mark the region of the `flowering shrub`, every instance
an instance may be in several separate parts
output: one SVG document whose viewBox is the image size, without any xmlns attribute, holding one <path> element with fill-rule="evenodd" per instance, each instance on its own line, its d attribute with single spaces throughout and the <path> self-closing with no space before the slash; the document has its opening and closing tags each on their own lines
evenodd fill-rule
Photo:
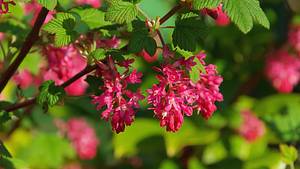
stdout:
<svg viewBox="0 0 300 169">
<path fill-rule="evenodd" d="M 191 169 L 196 168 L 219 169 L 236 168 L 255 169 L 268 168 L 273 169 L 297 166 L 297 150 L 292 146 L 282 145 L 292 143 L 296 146 L 300 138 L 298 111 L 300 107 L 300 98 L 297 93 L 300 76 L 299 47 L 299 28 L 296 16 L 282 14 L 287 8 L 278 1 L 274 2 L 253 0 L 171 0 L 167 1 L 153 0 L 0 0 L 0 169 L 21 168 L 45 169 L 92 168 L 182 168 Z M 264 83 L 263 76 L 272 83 Z M 272 87 L 285 95 L 278 94 Z"/>
</svg>

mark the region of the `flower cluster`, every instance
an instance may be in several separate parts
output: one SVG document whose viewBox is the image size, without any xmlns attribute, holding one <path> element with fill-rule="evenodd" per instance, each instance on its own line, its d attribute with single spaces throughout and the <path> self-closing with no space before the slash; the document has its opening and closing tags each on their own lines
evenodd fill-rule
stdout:
<svg viewBox="0 0 300 169">
<path fill-rule="evenodd" d="M 33 13 L 33 16 L 30 22 L 30 26 L 31 25 L 33 26 L 39 14 L 42 9 L 42 7 L 38 2 L 37 4 L 36 0 L 33 0 L 29 3 L 25 3 L 24 7 L 24 11 L 25 15 L 31 15 L 29 14 Z M 50 11 L 47 16 L 44 22 L 44 23 L 48 23 L 52 18 L 53 20 L 53 16 L 55 13 L 54 11 Z"/>
<path fill-rule="evenodd" d="M 29 70 L 25 69 L 21 71 L 14 75 L 13 78 L 14 82 L 22 89 L 25 89 L 29 87 L 33 84 L 38 85 L 40 84 L 38 80 L 39 79 L 35 77 Z"/>
<path fill-rule="evenodd" d="M 205 54 L 201 53 L 199 55 L 191 57 L 186 60 L 182 58 L 171 64 L 162 65 L 162 68 L 156 68 L 161 74 L 156 77 L 159 81 L 159 84 L 154 84 L 152 88 L 147 90 L 148 94 L 148 103 L 153 106 L 150 109 L 154 111 L 156 117 L 160 120 L 160 125 L 167 128 L 165 130 L 174 132 L 180 129 L 184 120 L 184 115 L 191 116 L 195 110 L 199 113 L 206 119 L 210 118 L 213 113 L 217 109 L 215 103 L 217 101 L 223 101 L 223 96 L 219 91 L 219 87 L 222 82 L 222 77 L 217 74 L 216 67 L 213 65 L 206 65 L 203 59 L 205 58 Z M 193 82 L 189 77 L 188 72 L 196 65 L 195 58 L 203 65 L 205 72 L 200 70 L 200 77 L 197 82 Z"/>
<path fill-rule="evenodd" d="M 226 13 L 223 10 L 223 5 L 221 4 L 216 8 L 212 9 L 208 9 L 206 8 L 201 11 L 203 14 L 211 16 L 214 20 L 215 19 L 216 24 L 220 26 L 228 26 L 226 25 L 230 24 L 230 20 Z"/>
<path fill-rule="evenodd" d="M 239 129 L 239 134 L 243 137 L 248 141 L 251 142 L 256 140 L 263 136 L 265 132 L 265 127 L 263 122 L 252 113 L 248 110 L 241 112 L 242 118 L 242 124 Z"/>
<path fill-rule="evenodd" d="M 56 85 L 60 85 L 66 81 L 85 68 L 87 64 L 85 59 L 81 55 L 73 45 L 71 45 L 59 48 L 54 47 L 50 45 L 43 49 L 43 54 L 47 57 L 48 61 L 48 69 L 47 67 L 45 71 L 44 69 L 44 74 L 43 76 L 44 80 L 51 80 L 55 81 Z M 86 76 L 84 76 L 73 83 L 69 86 L 65 88 L 65 91 L 70 95 L 76 96 L 81 95 L 84 93 L 87 87 L 87 83 L 84 81 L 85 77 Z"/>
<path fill-rule="evenodd" d="M 300 25 L 294 25 L 296 26 L 292 26 L 289 32 L 288 37 L 288 41 L 291 46 L 298 51 L 300 55 Z"/>
<path fill-rule="evenodd" d="M 142 74 L 134 70 L 130 73 L 129 70 L 130 65 L 133 63 L 133 60 L 126 60 L 117 64 L 126 69 L 123 73 L 119 73 L 114 65 L 116 64 L 109 55 L 107 65 L 99 65 L 99 69 L 98 73 L 102 77 L 104 84 L 100 88 L 103 92 L 100 96 L 92 95 L 92 103 L 97 105 L 97 110 L 101 110 L 105 106 L 105 110 L 102 112 L 101 117 L 107 121 L 111 120 L 112 129 L 118 133 L 124 131 L 126 126 L 131 125 L 134 120 L 135 114 L 135 108 L 139 108 L 139 103 L 137 102 L 145 97 L 138 91 L 134 92 L 128 89 L 127 90 L 128 84 L 134 84 L 141 83 Z"/>
<path fill-rule="evenodd" d="M 14 1 L 12 0 L 8 1 L 2 0 L 0 0 L 0 15 L 3 14 L 5 14 L 9 12 L 9 5 L 16 5 Z"/>
<path fill-rule="evenodd" d="M 267 59 L 265 70 L 266 75 L 269 80 L 271 81 L 273 86 L 280 92 L 284 93 L 288 93 L 292 92 L 293 88 L 299 83 L 300 77 L 300 58 L 292 55 L 288 53 L 289 52 L 283 50 L 279 50 L 270 54 L 269 55 Z"/>
<path fill-rule="evenodd" d="M 81 159 L 91 159 L 95 157 L 97 152 L 97 148 L 100 142 L 99 141 L 94 130 L 84 119 L 80 118 L 71 118 L 67 123 L 67 135 L 68 137 L 71 141 L 77 153 Z"/>
</svg>

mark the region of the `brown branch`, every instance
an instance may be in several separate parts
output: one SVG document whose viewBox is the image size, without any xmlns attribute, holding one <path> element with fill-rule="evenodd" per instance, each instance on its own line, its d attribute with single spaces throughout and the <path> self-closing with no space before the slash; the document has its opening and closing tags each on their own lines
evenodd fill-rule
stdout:
<svg viewBox="0 0 300 169">
<path fill-rule="evenodd" d="M 17 70 L 19 66 L 22 62 L 26 56 L 29 52 L 33 45 L 37 40 L 39 38 L 39 34 L 41 27 L 43 24 L 49 11 L 45 8 L 43 7 L 39 14 L 37 19 L 31 31 L 26 38 L 24 43 L 22 47 L 18 56 L 3 74 L 0 80 L 0 93 L 1 93 L 7 84 L 10 79 L 14 74 Z"/>
<path fill-rule="evenodd" d="M 174 7 L 165 15 L 160 19 L 160 24 L 163 24 L 165 22 L 177 12 L 184 7 L 182 4 L 180 4 Z"/>
<path fill-rule="evenodd" d="M 80 72 L 78 73 L 74 76 L 59 86 L 65 88 L 67 87 L 80 78 L 96 69 L 97 67 L 97 65 L 92 65 L 94 66 L 88 66 Z M 11 105 L 3 109 L 4 111 L 9 112 L 17 110 L 25 107 L 30 106 L 36 103 L 36 98 L 32 98 L 32 99 L 27 100 L 23 102 L 14 104 L 15 105 Z"/>
</svg>

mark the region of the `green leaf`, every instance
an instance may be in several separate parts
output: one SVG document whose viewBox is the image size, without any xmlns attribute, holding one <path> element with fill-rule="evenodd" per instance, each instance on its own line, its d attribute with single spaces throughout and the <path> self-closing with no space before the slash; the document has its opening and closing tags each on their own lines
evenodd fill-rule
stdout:
<svg viewBox="0 0 300 169">
<path fill-rule="evenodd" d="M 135 19 L 138 13 L 138 10 L 135 4 L 129 2 L 125 2 L 121 0 L 110 0 L 110 5 L 105 15 L 105 19 L 108 21 L 115 22 L 121 24 L 125 23 L 129 23 Z"/>
<path fill-rule="evenodd" d="M 57 4 L 57 0 L 38 0 L 38 3 L 41 4 L 41 5 L 49 10 L 53 10 L 56 6 Z"/>
<path fill-rule="evenodd" d="M 133 30 L 132 35 L 130 39 L 128 47 L 130 52 L 135 53 L 141 52 L 144 48 L 148 54 L 149 53 L 152 57 L 156 52 L 157 46 L 156 42 L 149 34 L 148 30 L 143 22 L 139 20 L 135 20 L 134 22 L 133 20 Z"/>
<path fill-rule="evenodd" d="M 289 164 L 293 164 L 296 161 L 298 157 L 298 153 L 296 148 L 295 147 L 282 144 L 280 146 L 281 156 L 282 154 L 282 159 L 285 163 L 291 165 Z"/>
<path fill-rule="evenodd" d="M 91 29 L 93 29 L 105 26 L 111 25 L 111 22 L 105 21 L 105 14 L 103 11 L 93 8 L 75 8 L 70 11 L 71 12 L 75 13 L 80 16 L 80 20 L 85 24 Z"/>
<path fill-rule="evenodd" d="M 92 58 L 93 59 L 98 60 L 96 61 L 101 60 L 102 60 L 106 58 L 106 52 L 103 48 L 99 48 L 97 49 L 90 54 L 90 55 Z"/>
<path fill-rule="evenodd" d="M 52 34 L 55 34 L 55 44 L 57 47 L 61 47 L 62 46 L 67 45 L 74 40 L 77 34 L 78 33 L 74 31 L 74 28 L 76 24 L 76 17 L 69 13 L 57 13 L 55 19 L 53 19 L 48 23 L 44 26 L 43 30 L 44 30 Z"/>
<path fill-rule="evenodd" d="M 89 85 L 89 89 L 94 93 L 97 95 L 99 94 L 100 95 L 101 93 L 101 89 L 100 91 L 99 86 L 102 86 L 103 84 L 103 80 L 101 78 L 94 76 L 90 75 L 89 74 L 85 80 Z"/>
<path fill-rule="evenodd" d="M 11 155 L 1 140 L 0 141 L 0 158 L 4 156 L 5 157 L 13 157 Z"/>
<path fill-rule="evenodd" d="M 176 26 L 173 33 L 172 37 L 173 39 L 173 43 L 174 47 L 178 47 L 185 50 L 191 51 L 195 51 L 197 46 L 205 36 L 206 34 L 206 27 L 200 19 L 199 17 L 189 17 L 191 18 L 178 19 L 175 24 Z"/>
<path fill-rule="evenodd" d="M 212 164 L 222 160 L 222 159 L 226 158 L 227 154 L 227 151 L 224 144 L 220 141 L 216 142 L 215 142 L 205 147 L 203 154 L 202 161 L 206 164 Z"/>
<path fill-rule="evenodd" d="M 234 22 L 243 33 L 247 33 L 248 32 L 252 29 L 254 21 L 261 25 L 268 29 L 269 29 L 270 25 L 270 24 L 264 12 L 261 8 L 258 0 L 240 0 L 236 1 L 230 0 L 223 0 L 223 6 L 225 11 L 233 22 Z"/>
<path fill-rule="evenodd" d="M 37 102 L 45 108 L 47 109 L 49 106 L 51 107 L 58 103 L 62 98 L 65 94 L 64 88 L 56 86 L 55 85 L 54 81 L 50 81 L 52 80 L 48 81 L 47 81 L 42 84 L 39 89 L 40 91 L 40 93 L 37 98 Z"/>
<path fill-rule="evenodd" d="M 205 8 L 215 8 L 223 1 L 221 0 L 193 0 L 192 4 L 195 9 L 199 10 Z"/>
</svg>

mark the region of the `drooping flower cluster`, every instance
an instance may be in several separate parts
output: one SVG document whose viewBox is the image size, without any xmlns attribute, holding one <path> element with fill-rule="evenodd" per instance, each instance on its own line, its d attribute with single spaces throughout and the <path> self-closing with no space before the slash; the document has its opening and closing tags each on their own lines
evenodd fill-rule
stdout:
<svg viewBox="0 0 300 169">
<path fill-rule="evenodd" d="M 227 14 L 223 11 L 223 6 L 221 3 L 217 8 L 211 9 L 206 8 L 201 11 L 203 14 L 211 16 L 214 20 L 215 19 L 216 24 L 220 26 L 228 26 L 226 25 L 230 24 L 230 19 Z"/>
<path fill-rule="evenodd" d="M 102 90 L 102 94 L 98 96 L 92 96 L 92 103 L 97 105 L 97 110 L 100 110 L 105 107 L 105 109 L 100 116 L 107 121 L 111 120 L 112 129 L 118 133 L 125 131 L 125 126 L 131 125 L 134 120 L 135 114 L 136 113 L 134 109 L 139 108 L 139 103 L 137 102 L 145 97 L 140 93 L 140 89 L 135 92 L 128 89 L 127 90 L 128 84 L 136 84 L 141 82 L 142 73 L 140 73 L 135 70 L 129 73 L 129 68 L 133 61 L 134 60 L 126 60 L 118 64 L 126 69 L 123 73 L 119 73 L 114 65 L 116 64 L 109 55 L 107 65 L 99 65 L 99 74 L 102 78 L 104 83 L 100 88 Z"/>
<path fill-rule="evenodd" d="M 246 110 L 241 112 L 242 118 L 242 123 L 238 131 L 240 132 L 238 133 L 248 141 L 251 142 L 256 140 L 263 136 L 265 133 L 265 127 L 263 122 L 252 113 L 248 110 Z"/>
<path fill-rule="evenodd" d="M 33 75 L 29 70 L 25 69 L 21 71 L 14 75 L 13 78 L 14 82 L 22 89 L 25 89 L 31 86 L 32 85 L 36 85 L 36 86 L 40 84 L 40 81 L 39 83 L 38 78 Z"/>
<path fill-rule="evenodd" d="M 101 0 L 75 0 L 75 2 L 79 5 L 86 5 L 84 4 L 89 5 L 90 5 L 95 8 L 99 8 L 101 5 Z"/>
<path fill-rule="evenodd" d="M 0 15 L 3 14 L 5 14 L 9 12 L 9 5 L 16 5 L 14 1 L 12 0 L 8 1 L 2 0 L 0 0 Z"/>
<path fill-rule="evenodd" d="M 85 60 L 73 45 L 71 45 L 59 48 L 54 47 L 50 45 L 43 49 L 43 54 L 47 57 L 48 61 L 48 67 L 45 71 L 44 76 L 43 75 L 44 80 L 51 80 L 55 81 L 56 85 L 60 85 L 68 80 L 85 68 L 87 64 L 86 60 Z M 85 81 L 85 76 L 84 76 L 65 88 L 65 91 L 70 95 L 76 96 L 81 95 L 84 93 L 87 87 L 87 83 Z"/>
<path fill-rule="evenodd" d="M 300 58 L 292 55 L 287 52 L 288 51 L 282 50 L 278 50 L 280 51 L 273 52 L 268 56 L 266 64 L 265 71 L 267 77 L 272 83 L 272 84 L 279 92 L 286 93 L 292 92 L 293 88 L 299 83 L 300 77 Z"/>
<path fill-rule="evenodd" d="M 100 142 L 98 139 L 94 130 L 83 118 L 73 118 L 67 121 L 67 135 L 71 142 L 80 158 L 81 159 L 91 159 L 95 157 L 97 153 L 97 148 Z"/>
<path fill-rule="evenodd" d="M 215 102 L 223 100 L 223 96 L 219 91 L 219 87 L 222 82 L 222 77 L 217 74 L 216 67 L 213 65 L 206 65 L 203 59 L 205 58 L 205 54 L 201 53 L 199 55 L 191 57 L 186 60 L 182 58 L 172 64 L 168 64 L 164 65 L 160 68 L 156 68 L 161 74 L 156 77 L 159 81 L 159 84 L 154 84 L 152 88 L 147 90 L 148 94 L 148 103 L 153 106 L 150 109 L 154 111 L 156 117 L 160 120 L 160 125 L 167 128 L 165 130 L 174 132 L 180 129 L 184 120 L 184 115 L 191 116 L 195 110 L 202 115 L 206 119 L 210 118 L 217 108 Z M 194 82 L 190 79 L 188 72 L 197 64 L 193 59 L 198 59 L 205 69 L 205 73 L 200 71 L 200 77 L 198 81 Z"/>
</svg>

